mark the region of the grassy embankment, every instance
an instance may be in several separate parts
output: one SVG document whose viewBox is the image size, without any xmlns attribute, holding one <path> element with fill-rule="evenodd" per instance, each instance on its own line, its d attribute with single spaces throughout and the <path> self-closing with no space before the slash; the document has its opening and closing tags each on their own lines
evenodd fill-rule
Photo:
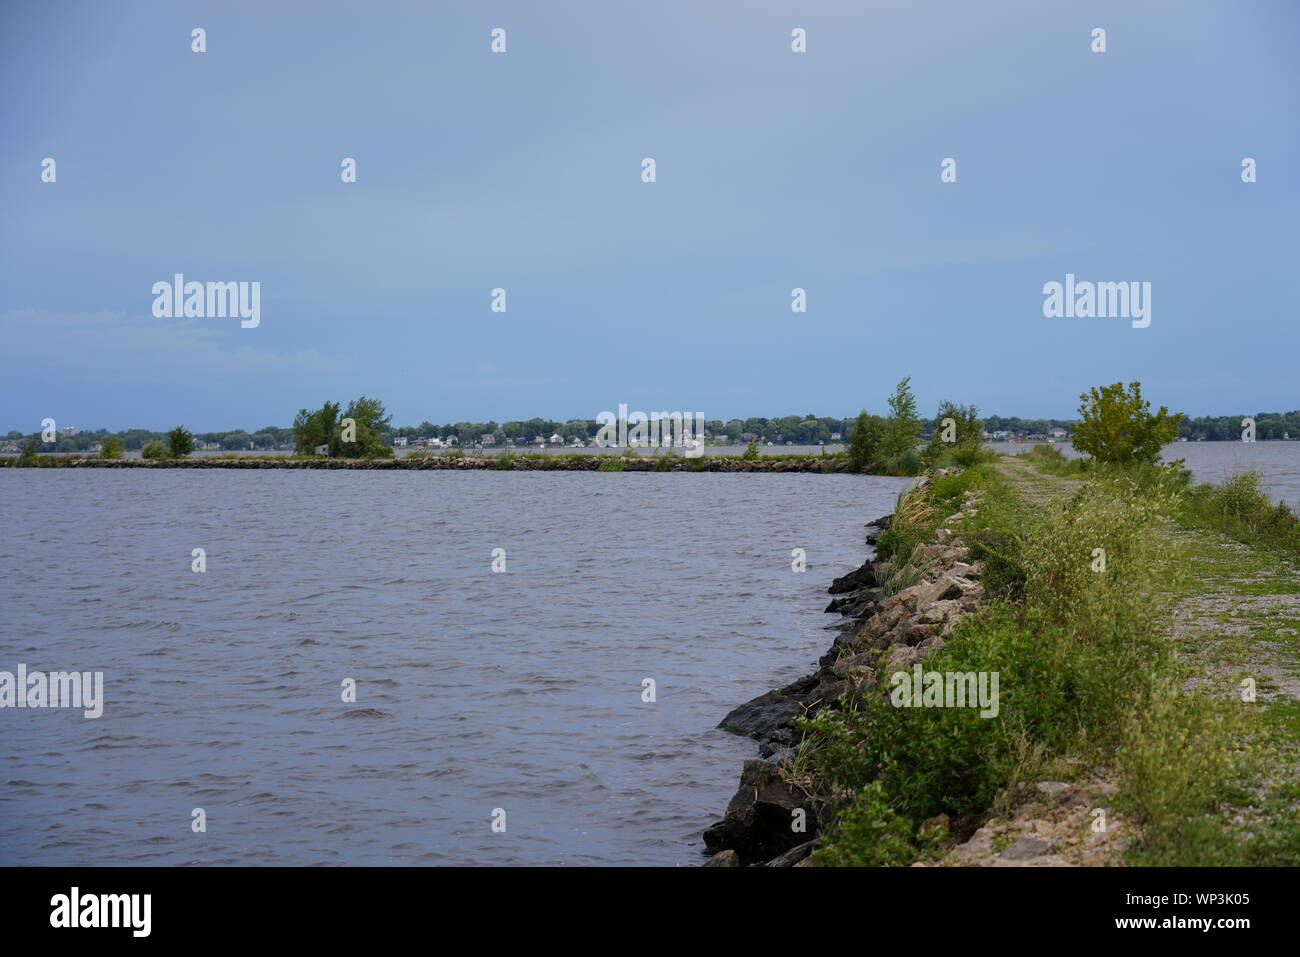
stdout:
<svg viewBox="0 0 1300 957">
<path fill-rule="evenodd" d="M 944 646 L 923 660 L 926 671 L 1000 672 L 1001 712 L 991 720 L 968 708 L 897 709 L 875 694 L 805 722 L 805 741 L 790 773 L 813 782 L 836 808 L 834 821 L 813 857 L 818 864 L 901 864 L 938 857 L 992 814 L 1004 813 L 1027 784 L 1104 775 L 1120 788 L 1109 811 L 1132 825 L 1125 863 L 1199 865 L 1300 863 L 1300 525 L 1284 506 L 1272 506 L 1249 472 L 1220 486 L 1188 486 L 1186 474 L 1161 468 L 1091 469 L 1045 446 L 1021 460 L 986 461 L 901 499 L 894 527 L 881 538 L 878 551 L 906 575 L 910 553 L 959 508 L 965 490 L 980 490 L 981 507 L 956 530 L 983 568 L 990 605 L 959 624 Z M 1243 701 L 1243 680 L 1257 683 L 1257 700 Z M 923 821 L 947 814 L 952 833 Z"/>
</svg>

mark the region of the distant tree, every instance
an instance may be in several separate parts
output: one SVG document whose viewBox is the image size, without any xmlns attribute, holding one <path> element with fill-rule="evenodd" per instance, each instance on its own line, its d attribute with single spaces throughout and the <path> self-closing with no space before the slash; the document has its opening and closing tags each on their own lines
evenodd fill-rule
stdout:
<svg viewBox="0 0 1300 957">
<path fill-rule="evenodd" d="M 1150 403 L 1142 399 L 1140 382 L 1130 382 L 1127 390 L 1118 382 L 1080 394 L 1079 422 L 1073 431 L 1074 448 L 1100 462 L 1123 464 L 1133 462 L 1153 464 L 1159 460 L 1162 446 L 1175 438 L 1183 418 L 1182 412 L 1171 416 L 1163 405 L 1154 416 L 1150 411 Z"/>
<path fill-rule="evenodd" d="M 156 440 L 152 440 L 145 443 L 142 449 L 142 458 L 149 460 L 159 460 L 169 458 L 169 451 L 167 446 L 163 442 Z"/>
<path fill-rule="evenodd" d="M 916 400 L 910 389 L 910 376 L 903 378 L 897 385 L 894 393 L 888 400 L 890 414 L 885 421 L 882 454 L 884 458 L 896 457 L 915 449 L 921 428 L 921 423 L 918 417 Z"/>
<path fill-rule="evenodd" d="M 110 436 L 103 444 L 101 452 L 101 457 L 105 459 L 118 459 L 122 457 L 123 447 L 121 440 L 116 436 Z"/>
<path fill-rule="evenodd" d="M 750 441 L 741 457 L 743 460 L 754 460 L 759 458 L 759 446 L 757 441 Z"/>
<path fill-rule="evenodd" d="M 293 424 L 296 450 L 298 454 L 311 454 L 319 446 L 328 446 L 330 456 L 349 458 L 392 456 L 392 449 L 382 444 L 379 433 L 390 428 L 391 418 L 380 401 L 363 396 L 350 403 L 342 413 L 339 403 L 326 401 L 318 410 L 301 409 Z"/>
<path fill-rule="evenodd" d="M 194 438 L 191 432 L 183 426 L 178 425 L 167 433 L 167 443 L 170 456 L 174 458 L 183 458 L 189 455 L 194 449 Z"/>
<path fill-rule="evenodd" d="M 859 414 L 850 431 L 847 467 L 848 471 L 860 473 L 875 470 L 880 463 L 885 436 L 885 425 L 879 416 L 872 415 L 864 409 Z"/>
</svg>

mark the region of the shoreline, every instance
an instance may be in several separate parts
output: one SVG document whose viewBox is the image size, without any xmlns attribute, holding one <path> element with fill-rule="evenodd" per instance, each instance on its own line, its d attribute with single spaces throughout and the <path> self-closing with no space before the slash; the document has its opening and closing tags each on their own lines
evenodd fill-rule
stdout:
<svg viewBox="0 0 1300 957">
<path fill-rule="evenodd" d="M 352 470 L 433 470 L 666 472 L 762 472 L 828 474 L 858 474 L 840 470 L 845 461 L 843 456 L 776 456 L 752 459 L 706 455 L 691 459 L 680 456 L 567 455 L 545 456 L 441 456 L 370 459 L 297 459 L 248 458 L 122 459 L 78 458 L 9 467 L 76 469 L 229 469 Z"/>
<path fill-rule="evenodd" d="M 791 722 L 839 707 L 842 697 L 882 693 L 882 676 L 909 669 L 941 647 L 957 622 L 983 605 L 986 595 L 979 581 L 981 565 L 965 563 L 969 550 L 945 527 L 921 547 L 929 558 L 924 577 L 914 584 L 885 595 L 881 587 L 889 574 L 886 564 L 873 553 L 860 567 L 832 581 L 827 590 L 832 597 L 825 613 L 839 612 L 841 621 L 826 628 L 837 633 L 828 650 L 817 661 L 818 669 L 779 689 L 770 690 L 731 710 L 716 727 L 758 740 L 760 757 L 744 761 L 738 789 L 720 820 L 704 831 L 705 852 L 711 856 L 700 866 L 809 866 L 811 852 L 833 811 L 812 779 L 797 781 L 784 771 L 788 760 L 795 759 L 802 734 Z M 894 513 L 867 523 L 866 545 L 873 546 L 893 521 Z M 963 471 L 952 467 L 921 478 L 906 494 L 925 491 L 932 480 Z M 968 493 L 952 522 L 978 512 L 978 494 Z"/>
</svg>

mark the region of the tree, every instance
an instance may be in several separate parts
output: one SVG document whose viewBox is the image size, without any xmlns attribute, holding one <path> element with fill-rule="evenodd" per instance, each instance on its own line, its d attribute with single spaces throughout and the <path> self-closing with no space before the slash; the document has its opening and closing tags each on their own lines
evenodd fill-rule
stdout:
<svg viewBox="0 0 1300 957">
<path fill-rule="evenodd" d="M 931 467 L 943 457 L 958 450 L 978 449 L 982 440 L 983 422 L 979 419 L 977 406 L 962 406 L 945 399 L 940 403 L 930 440 L 922 454 L 922 460 L 927 467 Z"/>
<path fill-rule="evenodd" d="M 389 428 L 391 418 L 380 401 L 363 396 L 350 403 L 341 416 L 339 403 L 326 401 L 321 408 L 314 411 L 301 409 L 294 421 L 295 448 L 298 454 L 311 454 L 319 446 L 327 446 L 331 456 L 349 458 L 392 456 L 392 449 L 380 443 L 379 433 Z"/>
<path fill-rule="evenodd" d="M 122 457 L 123 446 L 121 440 L 116 436 L 110 436 L 103 444 L 101 452 L 101 457 L 105 459 L 118 459 Z"/>
<path fill-rule="evenodd" d="M 168 458 L 168 448 L 162 441 L 152 440 L 145 443 L 142 449 L 142 458 L 149 460 L 159 460 Z"/>
<path fill-rule="evenodd" d="M 183 458 L 189 455 L 194 449 L 194 439 L 192 434 L 183 426 L 178 425 L 166 434 L 169 455 L 174 458 Z"/>
<path fill-rule="evenodd" d="M 894 394 L 888 400 L 890 414 L 885 421 L 882 452 L 884 458 L 893 458 L 915 449 L 922 424 L 918 418 L 916 400 L 909 387 L 910 375 L 899 381 Z"/>
<path fill-rule="evenodd" d="M 1099 462 L 1124 464 L 1132 462 L 1154 464 L 1159 460 L 1162 446 L 1175 438 L 1183 418 L 1182 412 L 1170 416 L 1166 407 L 1161 406 L 1156 414 L 1150 414 L 1150 403 L 1142 399 L 1140 382 L 1130 382 L 1127 392 L 1122 383 L 1117 382 L 1080 395 L 1079 422 L 1073 430 L 1073 447 Z"/>
<path fill-rule="evenodd" d="M 859 414 L 850 432 L 847 467 L 849 471 L 858 473 L 872 471 L 879 465 L 885 433 L 884 423 L 879 416 L 871 415 L 864 409 Z"/>
</svg>

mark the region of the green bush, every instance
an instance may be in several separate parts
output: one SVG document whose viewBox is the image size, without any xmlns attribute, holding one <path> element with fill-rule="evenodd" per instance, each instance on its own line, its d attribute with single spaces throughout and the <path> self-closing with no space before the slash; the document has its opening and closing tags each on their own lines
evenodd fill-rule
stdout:
<svg viewBox="0 0 1300 957">
<path fill-rule="evenodd" d="M 148 442 L 143 446 L 141 454 L 143 459 L 150 460 L 161 460 L 169 458 L 169 451 L 167 446 L 161 441 L 153 440 Z"/>
<path fill-rule="evenodd" d="M 906 820 L 889 806 L 883 787 L 879 782 L 871 782 L 837 818 L 834 831 L 827 845 L 814 851 L 813 860 L 818 866 L 904 866 L 915 855 L 911 839 L 912 829 Z"/>
<path fill-rule="evenodd" d="M 116 436 L 109 436 L 103 444 L 100 454 L 101 458 L 106 459 L 120 459 L 123 453 L 123 446 L 121 440 Z"/>
<path fill-rule="evenodd" d="M 1095 387 L 1080 396 L 1079 422 L 1074 428 L 1072 442 L 1076 449 L 1103 463 L 1123 463 L 1134 462 L 1154 464 L 1158 461 L 1162 446 L 1174 440 L 1183 418 L 1182 412 L 1171 416 L 1163 405 L 1154 416 L 1150 411 L 1150 403 L 1142 398 L 1140 382 L 1130 382 L 1127 392 L 1120 382 L 1099 388 Z"/>
<path fill-rule="evenodd" d="M 621 472 L 626 470 L 626 462 L 622 457 L 614 456 L 605 456 L 598 466 L 597 471 L 604 472 Z"/>
<path fill-rule="evenodd" d="M 189 455 L 194 449 L 194 437 L 184 426 L 178 426 L 167 432 L 166 438 L 170 457 L 175 458 L 183 458 Z"/>
</svg>

